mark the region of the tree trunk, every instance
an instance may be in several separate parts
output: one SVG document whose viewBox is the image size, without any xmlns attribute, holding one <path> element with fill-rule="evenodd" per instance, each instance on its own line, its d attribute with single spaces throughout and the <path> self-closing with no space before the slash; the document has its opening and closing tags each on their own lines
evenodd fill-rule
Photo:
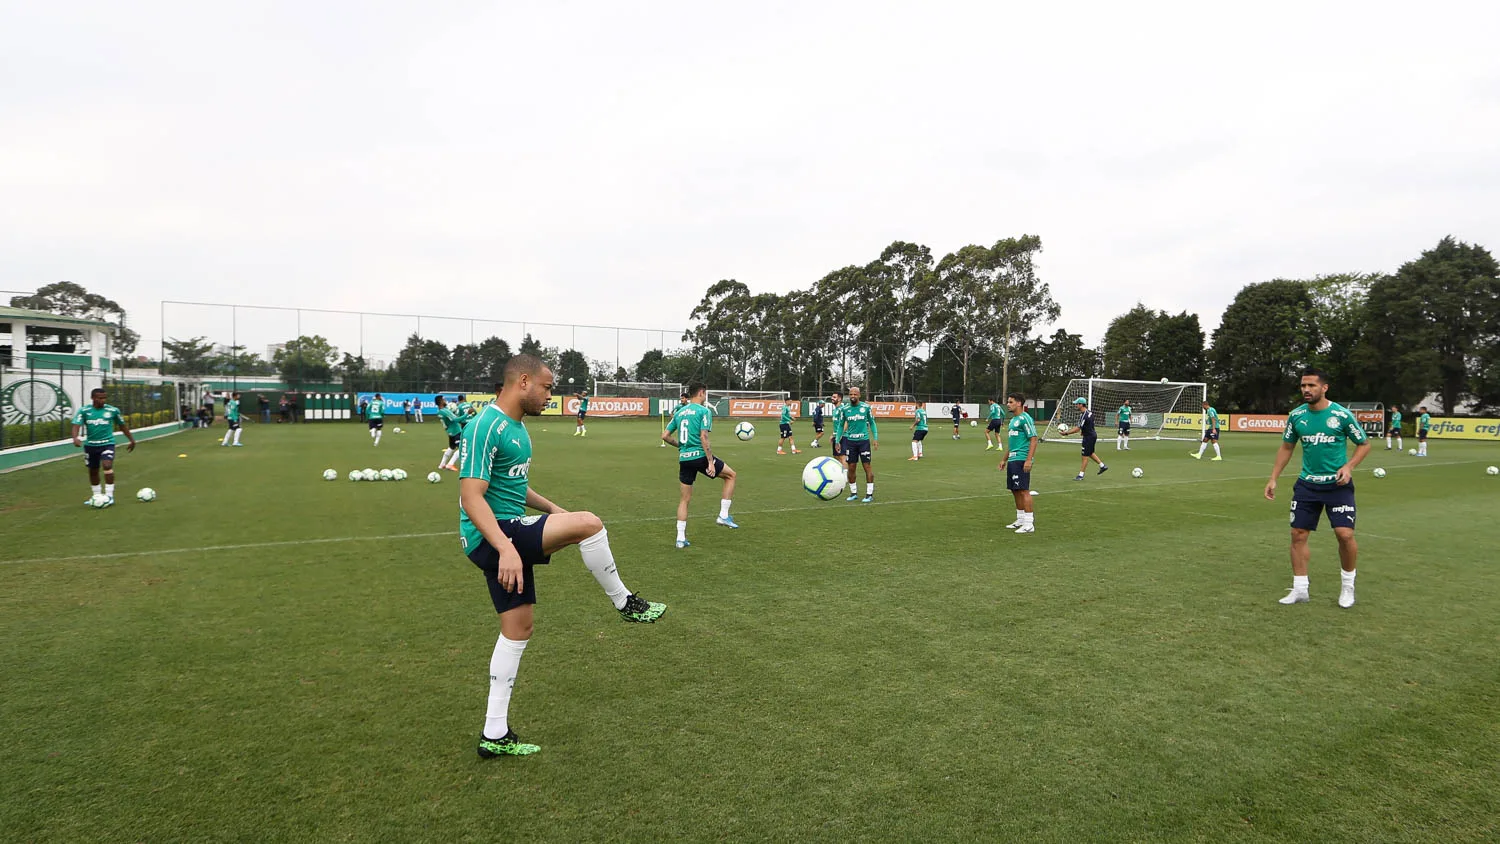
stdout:
<svg viewBox="0 0 1500 844">
<path fill-rule="evenodd" d="M 969 363 L 971 352 L 971 347 L 966 344 L 963 351 L 962 368 L 961 403 L 967 403 L 967 392 L 969 372 Z"/>
<path fill-rule="evenodd" d="M 1002 386 L 1001 395 L 1002 401 L 1008 394 L 1008 371 L 1010 356 L 1011 334 L 1011 316 L 1007 314 L 1005 334 L 1004 337 L 1004 346 L 1002 350 Z"/>
</svg>

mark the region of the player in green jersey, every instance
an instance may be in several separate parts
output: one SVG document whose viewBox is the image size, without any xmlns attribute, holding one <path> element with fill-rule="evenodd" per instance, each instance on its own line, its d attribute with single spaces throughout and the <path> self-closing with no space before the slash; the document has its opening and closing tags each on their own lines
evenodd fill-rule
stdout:
<svg viewBox="0 0 1500 844">
<path fill-rule="evenodd" d="M 847 406 L 842 393 L 835 391 L 830 395 L 831 410 L 828 415 L 832 433 L 830 437 L 832 454 L 835 459 L 842 461 L 840 434 L 844 410 Z"/>
<path fill-rule="evenodd" d="M 496 402 L 483 408 L 463 433 L 460 481 L 460 537 L 465 554 L 482 572 L 502 629 L 490 661 L 490 687 L 484 727 L 477 750 L 479 756 L 530 755 L 541 748 L 521 742 L 509 725 L 508 709 L 521 658 L 533 631 L 534 567 L 549 562 L 552 555 L 571 545 L 578 545 L 584 563 L 626 622 L 654 622 L 667 610 L 664 604 L 648 602 L 628 590 L 619 577 L 603 522 L 592 512 L 570 512 L 529 488 L 529 473 L 533 460 L 531 440 L 523 418 L 538 415 L 546 408 L 554 382 L 553 372 L 542 360 L 530 355 L 516 355 L 505 364 Z M 528 508 L 543 515 L 525 515 Z"/>
<path fill-rule="evenodd" d="M 840 441 L 840 451 L 848 467 L 848 481 L 850 494 L 845 501 L 861 500 L 864 504 L 872 502 L 875 489 L 875 476 L 872 464 L 873 451 L 878 449 L 878 430 L 873 410 L 869 404 L 861 401 L 861 388 L 853 387 L 848 390 L 849 399 L 838 418 L 834 428 L 835 436 Z M 866 480 L 866 496 L 859 500 L 857 489 L 857 469 L 862 463 Z"/>
<path fill-rule="evenodd" d="M 230 446 L 232 441 L 232 445 L 236 447 L 241 446 L 240 438 L 241 431 L 240 394 L 232 391 L 230 398 L 226 401 L 224 415 L 228 429 L 222 441 L 220 446 Z"/>
<path fill-rule="evenodd" d="M 682 408 L 689 404 L 689 396 L 685 393 L 680 395 L 678 407 L 672 409 L 670 414 L 664 413 L 663 432 L 664 433 L 672 428 L 677 414 Z M 659 447 L 664 448 L 668 447 L 668 443 L 664 440 L 659 443 Z"/>
<path fill-rule="evenodd" d="M 370 401 L 366 411 L 366 418 L 370 435 L 374 446 L 378 446 L 381 438 L 383 426 L 384 400 L 380 393 L 376 393 Z"/>
<path fill-rule="evenodd" d="M 443 426 L 447 444 L 441 457 L 438 469 L 458 470 L 457 463 L 461 450 L 461 439 L 464 427 L 460 421 L 455 407 L 450 407 L 444 395 L 435 395 L 434 401 L 438 408 L 438 417 Z"/>
<path fill-rule="evenodd" d="M 1012 492 L 1016 508 L 1016 521 L 1005 527 L 1019 534 L 1034 533 L 1034 514 L 1033 499 L 1028 486 L 1039 441 L 1033 418 L 1025 410 L 1025 395 L 1016 391 L 1006 397 L 1006 408 L 1012 414 L 1008 427 L 1008 448 L 1006 461 L 997 467 L 1007 474 L 1007 488 Z"/>
<path fill-rule="evenodd" d="M 1131 428 L 1132 408 L 1129 399 L 1125 399 L 1117 412 L 1117 427 L 1116 450 L 1130 450 L 1129 441 Z"/>
<path fill-rule="evenodd" d="M 1386 450 L 1391 450 L 1393 435 L 1395 440 L 1395 447 L 1398 451 L 1403 449 L 1402 434 L 1401 426 L 1403 419 L 1399 406 L 1393 404 L 1391 415 L 1390 425 L 1386 432 L 1385 443 Z"/>
<path fill-rule="evenodd" d="M 782 446 L 789 445 L 793 455 L 801 453 L 796 447 L 792 427 L 792 423 L 794 402 L 789 398 L 784 402 L 779 421 L 779 431 L 780 437 L 776 453 L 782 455 L 786 454 Z"/>
<path fill-rule="evenodd" d="M 1223 461 L 1219 443 L 1220 433 L 1220 416 L 1205 398 L 1202 402 L 1202 415 L 1203 433 L 1200 447 L 1196 453 L 1189 453 L 1195 459 L 1201 459 L 1208 445 L 1212 443 L 1215 455 L 1211 461 Z"/>
<path fill-rule="evenodd" d="M 663 442 L 678 449 L 680 495 L 676 521 L 676 547 L 680 549 L 692 546 L 686 537 L 688 510 L 694 483 L 699 474 L 724 481 L 717 524 L 735 529 L 739 527 L 730 515 L 731 501 L 737 478 L 736 472 L 713 454 L 709 435 L 712 427 L 713 414 L 705 404 L 706 386 L 700 382 L 688 385 L 689 404 L 679 407 L 668 429 L 662 436 Z"/>
<path fill-rule="evenodd" d="M 1431 423 L 1431 417 L 1425 405 L 1418 407 L 1420 414 L 1417 421 L 1417 431 L 1418 447 L 1416 456 L 1421 457 L 1427 457 L 1427 441 Z"/>
<path fill-rule="evenodd" d="M 914 420 L 911 427 L 912 433 L 912 457 L 908 458 L 909 461 L 919 461 L 924 455 L 924 441 L 928 431 L 928 417 L 925 405 L 919 404 L 915 408 Z"/>
<path fill-rule="evenodd" d="M 133 452 L 136 442 L 130 429 L 119 409 L 107 403 L 107 393 L 102 387 L 91 390 L 91 405 L 77 411 L 72 418 L 73 433 L 72 442 L 74 447 L 83 446 L 93 495 L 104 495 L 112 505 L 114 496 L 115 476 L 113 467 L 115 455 L 114 429 L 117 424 L 128 440 L 127 451 Z M 103 475 L 101 484 L 101 468 Z"/>
<path fill-rule="evenodd" d="M 1355 580 L 1358 549 L 1355 537 L 1355 501 L 1353 471 L 1371 450 L 1366 433 L 1353 413 L 1328 399 L 1328 375 L 1317 369 L 1306 369 L 1301 376 L 1300 391 L 1305 404 L 1291 411 L 1264 495 L 1267 500 L 1274 500 L 1279 475 L 1289 462 L 1296 443 L 1302 443 L 1302 468 L 1291 500 L 1291 564 L 1294 584 L 1280 604 L 1295 604 L 1309 601 L 1308 573 L 1310 558 L 1308 538 L 1325 509 L 1338 541 L 1342 575 L 1338 606 L 1347 608 L 1355 602 Z M 1348 454 L 1346 442 L 1357 444 L 1352 456 Z"/>
<path fill-rule="evenodd" d="M 986 436 L 986 451 L 999 449 L 1001 433 L 1004 426 L 1002 422 L 1000 405 L 997 399 L 991 398 L 988 405 L 985 438 Z"/>
<path fill-rule="evenodd" d="M 586 436 L 586 420 L 589 404 L 589 399 L 587 395 L 581 391 L 574 395 L 578 401 L 577 422 L 574 436 Z"/>
</svg>

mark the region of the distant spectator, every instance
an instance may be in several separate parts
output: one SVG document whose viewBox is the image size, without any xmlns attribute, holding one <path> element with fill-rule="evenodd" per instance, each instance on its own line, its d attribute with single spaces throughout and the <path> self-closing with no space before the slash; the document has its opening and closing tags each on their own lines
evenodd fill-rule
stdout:
<svg viewBox="0 0 1500 844">
<path fill-rule="evenodd" d="M 424 420 L 423 415 L 423 400 L 420 396 L 412 402 L 413 406 L 413 413 L 414 421 L 421 424 Z"/>
<path fill-rule="evenodd" d="M 361 419 L 365 419 L 367 415 L 367 411 L 369 404 L 369 399 L 361 397 L 358 406 L 358 413 Z"/>
<path fill-rule="evenodd" d="M 198 409 L 197 413 L 198 427 L 205 429 L 211 427 L 212 412 L 209 406 L 203 406 Z"/>
<path fill-rule="evenodd" d="M 185 425 L 197 426 L 197 422 L 193 414 L 192 408 L 187 403 L 180 403 L 179 407 L 180 417 L 180 421 Z"/>
<path fill-rule="evenodd" d="M 403 400 L 402 405 L 402 410 L 405 422 L 410 423 L 411 421 L 411 400 Z"/>
<path fill-rule="evenodd" d="M 288 421 L 289 409 L 289 403 L 286 396 L 282 396 L 279 401 L 278 419 L 276 423 L 280 424 Z"/>
<path fill-rule="evenodd" d="M 294 391 L 291 395 L 289 404 L 290 420 L 293 424 L 300 421 L 299 416 L 299 407 L 300 393 Z"/>
<path fill-rule="evenodd" d="M 270 403 L 264 394 L 258 394 L 258 401 L 261 418 L 262 423 L 271 423 L 271 418 Z"/>
</svg>

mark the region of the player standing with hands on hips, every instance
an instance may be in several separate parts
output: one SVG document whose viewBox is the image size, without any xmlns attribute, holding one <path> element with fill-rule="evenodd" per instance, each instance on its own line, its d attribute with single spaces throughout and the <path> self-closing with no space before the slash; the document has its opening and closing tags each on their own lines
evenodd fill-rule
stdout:
<svg viewBox="0 0 1500 844">
<path fill-rule="evenodd" d="M 1006 406 L 1012 416 L 1008 426 L 1008 449 L 1006 461 L 997 467 L 1006 472 L 1007 488 L 1013 493 L 1017 514 L 1016 521 L 1006 526 L 1019 534 L 1034 533 L 1034 520 L 1033 501 L 1029 488 L 1030 475 L 1039 441 L 1033 418 L 1025 411 L 1025 396 L 1021 393 L 1010 393 L 1006 399 Z"/>
<path fill-rule="evenodd" d="M 1365 430 L 1350 411 L 1327 399 L 1328 375 L 1314 368 L 1303 371 L 1299 388 L 1305 403 L 1290 413 L 1264 495 L 1267 500 L 1274 500 L 1278 477 L 1289 462 L 1296 443 L 1302 444 L 1302 468 L 1291 500 L 1291 564 L 1294 584 L 1280 604 L 1308 602 L 1310 549 L 1307 540 L 1325 510 L 1338 541 L 1342 581 L 1337 605 L 1347 608 L 1355 603 L 1355 580 L 1358 549 L 1355 537 L 1355 497 L 1352 473 L 1371 449 Z M 1357 444 L 1352 456 L 1348 455 L 1347 441 Z"/>
</svg>

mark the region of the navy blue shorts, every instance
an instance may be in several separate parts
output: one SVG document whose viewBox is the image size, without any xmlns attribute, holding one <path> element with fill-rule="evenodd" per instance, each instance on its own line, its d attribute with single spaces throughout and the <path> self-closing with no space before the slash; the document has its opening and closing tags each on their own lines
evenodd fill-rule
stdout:
<svg viewBox="0 0 1500 844">
<path fill-rule="evenodd" d="M 451 449 L 456 449 L 460 447 L 462 436 L 461 432 L 460 434 L 456 434 L 448 435 L 448 447 Z"/>
<path fill-rule="evenodd" d="M 952 419 L 954 426 L 956 427 L 960 425 L 960 416 L 953 416 Z"/>
<path fill-rule="evenodd" d="M 928 433 L 928 429 L 914 429 L 912 437 L 914 442 L 920 442 L 924 440 Z"/>
<path fill-rule="evenodd" d="M 1121 436 L 1129 436 L 1131 429 L 1131 423 L 1127 422 L 1121 422 L 1118 427 L 1118 431 Z"/>
<path fill-rule="evenodd" d="M 816 420 L 813 423 L 815 433 L 821 435 L 824 431 L 824 422 Z"/>
<path fill-rule="evenodd" d="M 841 452 L 846 462 L 851 465 L 862 462 L 867 464 L 871 462 L 872 457 L 871 440 L 853 440 L 845 438 L 842 443 Z"/>
<path fill-rule="evenodd" d="M 229 430 L 239 430 L 241 426 L 239 420 L 226 420 Z"/>
<path fill-rule="evenodd" d="M 368 428 L 374 430 L 383 428 L 383 418 L 375 418 L 368 421 Z"/>
<path fill-rule="evenodd" d="M 1345 527 L 1353 529 L 1355 525 L 1355 494 L 1353 482 L 1342 486 L 1334 484 L 1315 484 L 1299 479 L 1294 486 L 1290 520 L 1292 528 L 1313 531 L 1317 529 L 1320 516 L 1326 510 L 1330 526 L 1336 528 Z"/>
<path fill-rule="evenodd" d="M 115 458 L 115 444 L 104 446 L 98 446 L 84 445 L 86 466 L 90 469 L 98 469 L 102 462 L 108 461 L 112 462 Z"/>
<path fill-rule="evenodd" d="M 779 425 L 780 438 L 788 438 L 793 436 L 792 425 L 783 423 Z"/>
<path fill-rule="evenodd" d="M 1030 472 L 1024 469 L 1026 461 L 1011 461 L 1007 463 L 1006 473 L 1007 479 L 1007 489 L 1011 491 L 1029 491 Z"/>
<path fill-rule="evenodd" d="M 483 572 L 494 608 L 499 613 L 522 606 L 536 603 L 536 596 L 533 566 L 550 563 L 550 557 L 543 552 L 543 537 L 546 515 L 537 515 L 498 521 L 500 529 L 511 541 L 523 562 L 523 584 L 520 592 L 508 591 L 497 582 L 499 552 L 483 539 L 467 556 Z"/>
<path fill-rule="evenodd" d="M 989 432 L 998 432 L 1002 430 L 1003 425 L 1001 420 L 996 419 L 988 421 L 987 430 Z"/>
<path fill-rule="evenodd" d="M 1417 437 L 1419 441 L 1426 441 L 1428 436 L 1428 429 L 1422 429 L 1417 432 Z M 1397 434 L 1399 437 L 1399 432 Z"/>
<path fill-rule="evenodd" d="M 1221 432 L 1217 429 L 1208 429 L 1203 436 L 1203 441 L 1218 441 Z"/>
<path fill-rule="evenodd" d="M 1082 440 L 1082 445 L 1081 450 L 1082 456 L 1087 457 L 1095 455 L 1097 440 L 1097 436 L 1094 437 L 1087 437 Z"/>
<path fill-rule="evenodd" d="M 701 474 L 707 477 L 708 462 L 706 456 L 691 460 L 679 462 L 679 480 L 681 484 L 693 485 L 697 476 Z M 720 458 L 714 457 L 714 479 L 718 479 L 726 466 Z"/>
<path fill-rule="evenodd" d="M 577 414 L 577 419 L 581 422 L 586 421 L 586 411 L 579 411 Z"/>
</svg>

